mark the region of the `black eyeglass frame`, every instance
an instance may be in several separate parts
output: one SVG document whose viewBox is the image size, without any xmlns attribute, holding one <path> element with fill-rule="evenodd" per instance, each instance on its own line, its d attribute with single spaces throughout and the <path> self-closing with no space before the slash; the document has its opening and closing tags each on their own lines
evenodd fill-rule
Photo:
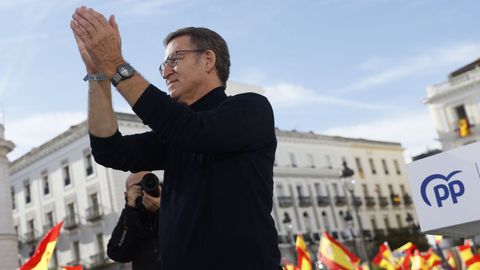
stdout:
<svg viewBox="0 0 480 270">
<path fill-rule="evenodd" d="M 165 61 L 162 62 L 159 67 L 160 74 L 164 75 L 163 74 L 165 70 L 165 66 L 167 65 L 171 68 L 174 68 L 183 57 L 179 57 L 183 54 L 189 53 L 191 52 L 202 53 L 208 50 L 206 49 L 186 49 L 184 50 L 178 50 L 173 52 L 167 57 Z"/>
</svg>

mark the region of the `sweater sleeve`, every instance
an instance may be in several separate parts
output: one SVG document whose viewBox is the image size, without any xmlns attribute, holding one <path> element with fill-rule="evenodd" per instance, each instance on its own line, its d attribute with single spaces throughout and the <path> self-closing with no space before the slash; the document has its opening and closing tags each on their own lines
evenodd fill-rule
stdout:
<svg viewBox="0 0 480 270">
<path fill-rule="evenodd" d="M 107 245 L 107 251 L 108 257 L 115 261 L 124 263 L 125 262 L 130 262 L 134 258 L 135 250 L 135 246 L 134 246 L 137 226 L 135 222 L 138 222 L 137 211 L 133 208 L 127 205 L 126 205 L 124 210 L 122 212 L 118 222 L 113 231 L 110 239 Z"/>
<path fill-rule="evenodd" d="M 176 149 L 189 152 L 212 153 L 222 153 L 240 151 L 250 151 L 259 149 L 275 141 L 275 133 L 273 111 L 270 104 L 266 98 L 260 95 L 252 93 L 241 94 L 228 98 L 214 109 L 207 111 L 194 112 L 190 108 L 176 102 L 151 84 L 133 107 L 135 112 L 155 133 L 162 142 Z"/>
<path fill-rule="evenodd" d="M 118 131 L 110 137 L 102 138 L 90 134 L 90 141 L 93 155 L 96 162 L 104 166 L 120 170 L 136 172 L 141 171 L 147 171 L 164 169 L 167 153 L 167 149 L 165 145 L 159 141 L 159 138 L 152 132 L 124 136 Z"/>
</svg>

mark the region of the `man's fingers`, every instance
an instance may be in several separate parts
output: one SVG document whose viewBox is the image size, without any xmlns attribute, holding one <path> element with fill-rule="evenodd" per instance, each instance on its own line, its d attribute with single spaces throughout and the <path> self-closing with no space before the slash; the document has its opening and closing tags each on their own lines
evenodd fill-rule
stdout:
<svg viewBox="0 0 480 270">
<path fill-rule="evenodd" d="M 76 11 L 72 16 L 72 17 L 77 24 L 83 28 L 84 28 L 88 35 L 90 36 L 96 33 L 97 31 L 94 25 L 83 15 L 86 12 L 84 11 Z"/>
<path fill-rule="evenodd" d="M 74 35 L 78 43 L 78 39 L 79 39 L 83 42 L 81 43 L 85 43 L 85 41 L 89 39 L 89 38 L 88 34 L 84 28 L 79 25 L 78 24 L 76 21 L 72 20 L 70 24 L 70 26 L 73 31 Z"/>
<path fill-rule="evenodd" d="M 116 22 L 114 14 L 113 16 L 112 14 L 109 18 L 109 24 L 113 27 L 117 34 L 119 34 L 119 30 L 118 25 Z"/>
<path fill-rule="evenodd" d="M 107 25 L 107 21 L 105 17 L 100 13 L 96 11 L 93 9 L 89 8 L 87 11 L 90 15 L 91 16 L 101 25 Z"/>
</svg>

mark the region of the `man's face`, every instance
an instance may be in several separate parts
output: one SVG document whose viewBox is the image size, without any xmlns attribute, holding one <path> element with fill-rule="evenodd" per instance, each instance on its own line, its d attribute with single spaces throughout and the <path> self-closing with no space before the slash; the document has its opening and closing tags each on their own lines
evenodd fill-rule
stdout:
<svg viewBox="0 0 480 270">
<path fill-rule="evenodd" d="M 168 64 L 164 66 L 163 77 L 166 81 L 167 86 L 170 96 L 178 102 L 189 105 L 195 101 L 195 93 L 205 79 L 205 73 L 203 68 L 202 70 L 202 57 L 200 52 L 190 51 L 201 49 L 195 47 L 191 44 L 189 36 L 180 36 L 169 42 L 166 48 L 165 55 L 165 59 L 175 57 L 177 61 L 175 66 L 171 68 Z M 178 52 L 183 50 L 185 52 Z"/>
</svg>

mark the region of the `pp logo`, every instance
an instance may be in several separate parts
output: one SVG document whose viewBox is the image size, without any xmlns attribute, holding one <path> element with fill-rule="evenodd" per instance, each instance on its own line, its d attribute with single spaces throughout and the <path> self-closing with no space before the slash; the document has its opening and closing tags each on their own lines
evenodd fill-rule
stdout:
<svg viewBox="0 0 480 270">
<path fill-rule="evenodd" d="M 452 172 L 447 176 L 439 174 L 435 174 L 431 175 L 424 179 L 421 185 L 421 194 L 424 201 L 428 206 L 432 206 L 427 196 L 426 192 L 428 184 L 432 181 L 438 179 L 443 180 L 447 183 L 443 184 L 441 183 L 433 186 L 433 190 L 438 207 L 443 207 L 443 201 L 447 200 L 450 197 L 454 205 L 458 202 L 457 198 L 463 195 L 465 190 L 463 183 L 459 180 L 454 180 L 450 181 L 451 178 L 462 171 L 457 170 Z"/>
</svg>

